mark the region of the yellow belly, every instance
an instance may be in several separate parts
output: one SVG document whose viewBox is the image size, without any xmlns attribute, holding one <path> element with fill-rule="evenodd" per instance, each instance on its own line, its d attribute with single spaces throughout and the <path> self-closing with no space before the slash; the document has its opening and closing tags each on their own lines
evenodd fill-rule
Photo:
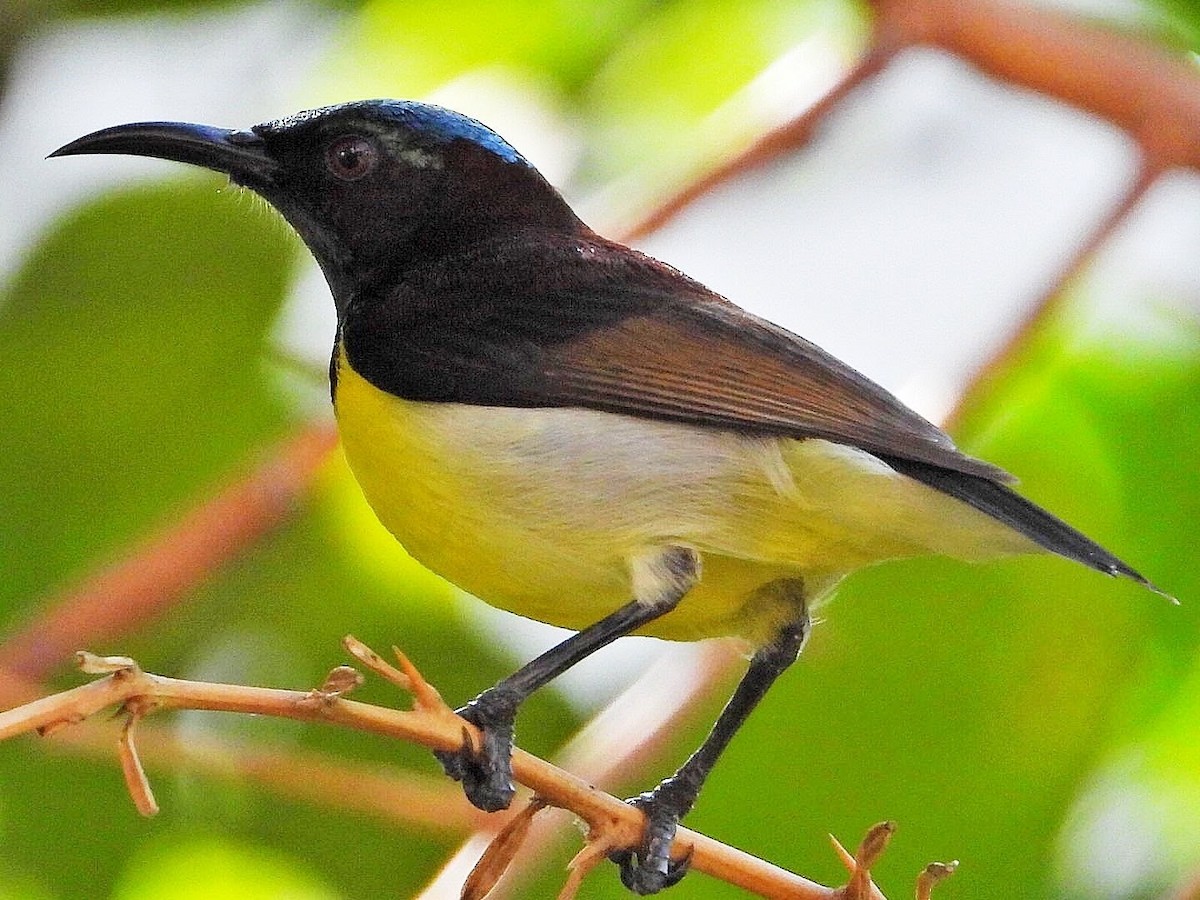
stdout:
<svg viewBox="0 0 1200 900">
<path fill-rule="evenodd" d="M 733 433 L 580 409 L 517 409 L 401 400 L 374 387 L 341 362 L 335 404 L 346 457 L 373 510 L 414 558 L 461 588 L 498 607 L 564 627 L 580 629 L 634 598 L 633 570 L 637 562 L 665 546 L 686 545 L 701 552 L 703 578 L 674 610 L 641 632 L 680 640 L 736 633 L 756 643 L 795 611 L 763 604 L 760 588 L 783 577 L 803 578 L 810 604 L 822 598 L 846 572 L 889 558 L 934 553 L 974 559 L 1033 549 L 1024 538 L 964 505 L 897 474 L 863 452 L 822 441 L 743 437 Z"/>
</svg>

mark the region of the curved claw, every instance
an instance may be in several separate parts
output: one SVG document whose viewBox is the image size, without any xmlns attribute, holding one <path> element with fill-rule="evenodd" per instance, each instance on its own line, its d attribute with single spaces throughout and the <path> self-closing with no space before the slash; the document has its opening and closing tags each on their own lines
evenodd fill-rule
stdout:
<svg viewBox="0 0 1200 900">
<path fill-rule="evenodd" d="M 512 716 L 493 717 L 481 712 L 480 706 L 473 702 L 455 712 L 460 716 L 478 727 L 482 733 L 482 742 L 477 748 L 468 731 L 464 729 L 462 747 L 453 751 L 434 751 L 446 774 L 453 779 L 461 782 L 468 800 L 482 811 L 493 812 L 508 808 L 515 793 L 511 760 L 514 743 Z"/>
<path fill-rule="evenodd" d="M 647 818 L 641 846 L 613 852 L 608 857 L 619 866 L 621 881 L 626 888 L 638 895 L 650 895 L 677 884 L 688 872 L 691 862 L 691 850 L 679 860 L 672 860 L 669 855 L 678 825 L 679 815 L 653 791 L 626 801 L 642 810 Z"/>
<path fill-rule="evenodd" d="M 619 865 L 621 882 L 626 888 L 638 895 L 651 895 L 676 884 L 689 872 L 691 861 L 691 852 L 679 860 L 668 860 L 664 869 L 656 868 L 646 868 L 644 864 L 650 862 L 649 857 L 639 860 L 639 855 L 630 849 L 610 854 L 610 858 Z"/>
</svg>

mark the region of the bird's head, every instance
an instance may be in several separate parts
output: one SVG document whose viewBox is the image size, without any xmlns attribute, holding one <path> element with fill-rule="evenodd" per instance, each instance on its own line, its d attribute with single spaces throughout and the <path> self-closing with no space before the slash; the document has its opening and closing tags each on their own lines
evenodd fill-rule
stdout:
<svg viewBox="0 0 1200 900">
<path fill-rule="evenodd" d="M 230 175 L 231 180 L 262 195 L 290 222 L 311 249 L 325 273 L 340 311 L 355 293 L 398 276 L 408 267 L 500 233 L 527 228 L 572 232 L 587 231 L 554 188 L 504 139 L 474 119 L 444 108 L 412 101 L 369 100 L 312 110 L 242 130 L 169 122 L 134 123 L 104 129 L 79 138 L 49 155 L 124 154 L 154 157 L 196 165 Z"/>
</svg>

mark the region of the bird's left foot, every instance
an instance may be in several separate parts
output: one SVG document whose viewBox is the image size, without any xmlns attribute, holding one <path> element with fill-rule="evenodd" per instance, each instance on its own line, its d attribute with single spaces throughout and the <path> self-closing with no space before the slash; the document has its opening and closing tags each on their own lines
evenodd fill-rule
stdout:
<svg viewBox="0 0 1200 900">
<path fill-rule="evenodd" d="M 467 798 L 476 808 L 492 813 L 509 807 L 515 792 L 511 760 L 514 744 L 514 724 L 516 704 L 502 692 L 490 690 L 482 693 L 455 713 L 480 729 L 483 738 L 477 747 L 464 730 L 464 744 L 456 751 L 433 751 L 448 776 L 462 783 Z"/>
<path fill-rule="evenodd" d="M 610 858 L 619 866 L 621 882 L 632 892 L 639 895 L 650 895 L 679 882 L 689 870 L 691 858 L 690 853 L 679 860 L 671 860 L 670 852 L 680 818 L 690 809 L 695 795 L 679 790 L 681 786 L 672 778 L 667 778 L 654 790 L 625 801 L 641 810 L 647 816 L 641 846 L 610 853 Z"/>
</svg>

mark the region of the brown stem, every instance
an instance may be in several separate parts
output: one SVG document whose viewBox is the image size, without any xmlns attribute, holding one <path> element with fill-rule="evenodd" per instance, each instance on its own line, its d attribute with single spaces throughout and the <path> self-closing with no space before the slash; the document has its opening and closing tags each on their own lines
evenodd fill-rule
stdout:
<svg viewBox="0 0 1200 900">
<path fill-rule="evenodd" d="M 737 176 L 760 168 L 778 158 L 805 146 L 828 114 L 856 88 L 881 70 L 894 55 L 894 48 L 877 45 L 822 97 L 802 113 L 783 125 L 765 134 L 745 150 L 699 178 L 666 200 L 622 232 L 621 240 L 632 242 L 644 238 L 661 228 L 694 202 Z"/>
<path fill-rule="evenodd" d="M 861 61 L 822 99 L 788 123 L 760 138 L 753 146 L 688 185 L 626 230 L 624 239 L 637 241 L 663 226 L 691 203 L 732 179 L 805 146 L 831 111 L 854 89 L 880 72 L 903 47 L 921 45 L 944 49 L 999 80 L 1053 97 L 1077 108 L 1100 116 L 1131 135 L 1155 169 L 1183 166 L 1200 169 L 1200 77 L 1195 66 L 1144 41 L 1080 22 L 1079 18 L 1023 4 L 985 0 L 874 0 L 877 16 L 873 45 Z"/>
<path fill-rule="evenodd" d="M 485 825 L 487 815 L 461 802 L 461 788 L 434 771 L 424 774 L 375 763 L 358 763 L 339 756 L 289 747 L 286 751 L 240 742 L 236 744 L 189 735 L 185 743 L 175 738 L 168 728 L 156 727 L 153 722 L 141 722 L 138 727 L 138 749 L 142 760 L 151 772 L 191 772 L 208 778 L 254 784 L 277 795 L 339 811 L 370 815 L 395 827 L 446 836 L 452 840 Z M 97 759 L 111 759 L 112 741 L 108 730 L 57 729 L 49 739 L 46 750 Z"/>
<path fill-rule="evenodd" d="M 1165 895 L 1164 900 L 1200 900 L 1200 873 L 1195 873 L 1180 885 L 1170 891 Z"/>
<path fill-rule="evenodd" d="M 46 731 L 77 722 L 108 708 L 131 708 L 143 715 L 153 710 L 199 709 L 281 717 L 310 722 L 323 722 L 420 744 L 433 749 L 455 749 L 461 744 L 466 723 L 448 709 L 399 711 L 348 700 L 336 695 L 181 680 L 144 673 L 127 660 L 109 661 L 116 672 L 100 680 L 0 713 L 0 740 L 31 731 Z M 571 810 L 614 847 L 639 843 L 644 819 L 640 811 L 597 789 L 587 781 L 517 749 L 512 759 L 516 780 L 553 805 Z M 784 870 L 700 834 L 680 828 L 675 845 L 681 855 L 690 849 L 692 868 L 761 896 L 802 900 L 833 900 L 839 892 Z"/>
</svg>

